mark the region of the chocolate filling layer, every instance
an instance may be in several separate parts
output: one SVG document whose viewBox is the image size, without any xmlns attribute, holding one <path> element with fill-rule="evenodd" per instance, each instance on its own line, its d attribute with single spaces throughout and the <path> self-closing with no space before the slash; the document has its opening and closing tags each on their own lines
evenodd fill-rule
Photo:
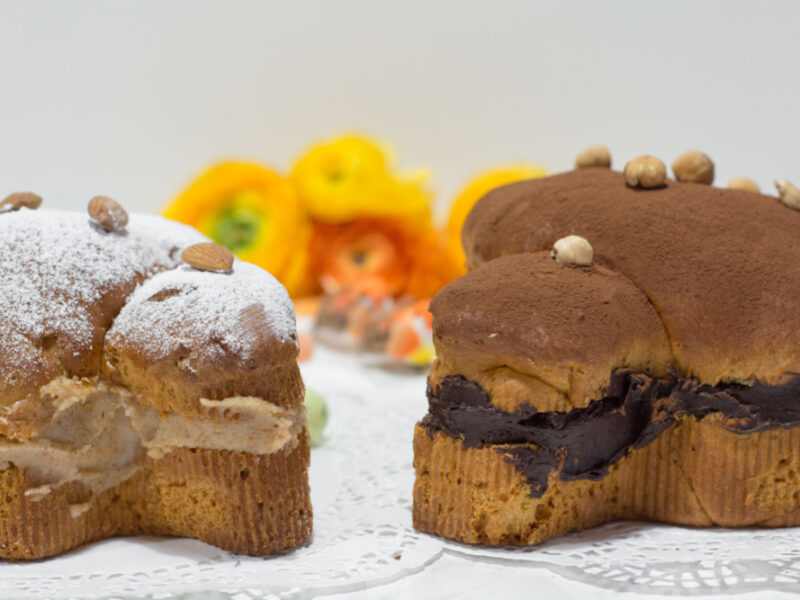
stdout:
<svg viewBox="0 0 800 600">
<path fill-rule="evenodd" d="M 556 468 L 563 480 L 599 479 L 606 475 L 610 466 L 637 448 L 646 446 L 681 417 L 690 416 L 701 418 L 711 413 L 721 413 L 724 418 L 722 426 L 735 433 L 751 433 L 777 428 L 790 428 L 800 425 L 800 375 L 795 374 L 784 384 L 776 386 L 723 384 L 716 386 L 701 385 L 694 380 L 672 376 L 660 379 L 623 369 L 613 373 L 605 397 L 583 408 L 565 412 L 540 412 L 526 403 L 512 413 L 495 408 L 480 385 L 461 376 L 446 376 L 436 390 L 428 388 L 429 412 L 422 422 L 429 435 L 441 431 L 454 438 L 460 438 L 466 446 L 502 445 L 498 450 L 523 474 L 530 485 L 532 497 L 539 497 L 546 491 L 548 475 Z"/>
</svg>

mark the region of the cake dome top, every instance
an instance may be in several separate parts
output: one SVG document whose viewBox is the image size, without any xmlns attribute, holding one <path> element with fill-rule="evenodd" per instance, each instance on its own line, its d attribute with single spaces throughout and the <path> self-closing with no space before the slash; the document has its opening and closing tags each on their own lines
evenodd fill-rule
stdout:
<svg viewBox="0 0 800 600">
<path fill-rule="evenodd" d="M 113 346 L 126 345 L 154 361 L 171 345 L 189 345 L 199 355 L 224 353 L 226 358 L 245 366 L 263 343 L 297 349 L 293 309 L 286 290 L 268 273 L 255 266 L 236 261 L 230 273 L 203 272 L 181 264 L 180 253 L 185 247 L 208 240 L 194 229 L 162 217 L 132 214 L 125 228 L 108 232 L 82 212 L 22 209 L 0 215 L 0 426 L 18 401 L 36 399 L 42 385 L 57 377 L 96 377 L 107 367 L 104 355 Z M 258 314 L 258 331 L 242 326 L 241 313 L 247 309 Z M 153 301 L 153 296 L 171 290 L 161 301 Z"/>
<path fill-rule="evenodd" d="M 476 269 L 506 255 L 550 252 L 556 240 L 574 234 L 586 238 L 594 249 L 594 269 L 607 269 L 627 279 L 652 306 L 666 330 L 672 356 L 671 365 L 680 376 L 695 377 L 702 383 L 734 382 L 779 384 L 787 373 L 800 372 L 800 305 L 795 301 L 800 294 L 800 213 L 774 198 L 756 193 L 668 180 L 656 189 L 630 188 L 621 173 L 605 169 L 582 169 L 542 179 L 519 182 L 493 190 L 480 200 L 466 220 L 462 237 L 469 267 Z M 441 314 L 463 310 L 451 289 L 435 305 Z M 467 285 L 488 286 L 487 274 L 499 272 L 499 267 L 484 269 L 453 289 Z M 505 315 L 494 317 L 513 319 L 525 308 L 517 305 Z M 593 286 L 601 279 L 586 274 L 580 285 Z M 595 353 L 606 354 L 601 338 L 595 340 Z M 616 303 L 620 318 L 625 318 L 625 307 Z M 554 322 L 547 325 L 557 334 L 559 326 Z M 528 314 L 525 323 L 535 326 Z"/>
</svg>

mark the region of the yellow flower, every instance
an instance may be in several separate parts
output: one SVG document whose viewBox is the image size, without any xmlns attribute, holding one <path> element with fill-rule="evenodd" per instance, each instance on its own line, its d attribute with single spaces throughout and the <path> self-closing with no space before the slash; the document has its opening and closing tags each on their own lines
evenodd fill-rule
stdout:
<svg viewBox="0 0 800 600">
<path fill-rule="evenodd" d="M 418 173 L 404 177 L 397 177 L 392 172 L 385 152 L 378 144 L 366 138 L 354 135 L 347 135 L 314 146 L 295 163 L 291 176 L 312 217 L 325 222 L 339 223 L 366 216 L 377 217 L 402 217 L 429 222 L 431 197 L 424 187 L 425 177 Z"/>
<path fill-rule="evenodd" d="M 291 182 L 265 167 L 256 164 L 240 162 L 225 162 L 210 168 L 197 179 L 164 210 L 165 216 L 191 225 L 215 241 L 229 248 L 243 260 L 262 266 L 282 281 L 292 295 L 302 293 L 306 287 L 305 276 L 306 247 L 310 238 L 310 224 Z"/>
<path fill-rule="evenodd" d="M 498 167 L 483 172 L 470 181 L 458 194 L 451 208 L 447 226 L 448 243 L 448 251 L 458 265 L 465 269 L 464 265 L 466 258 L 461 243 L 461 229 L 470 211 L 480 198 L 494 188 L 520 180 L 545 177 L 549 174 L 544 168 L 536 165 L 527 165 L 521 164 Z"/>
</svg>

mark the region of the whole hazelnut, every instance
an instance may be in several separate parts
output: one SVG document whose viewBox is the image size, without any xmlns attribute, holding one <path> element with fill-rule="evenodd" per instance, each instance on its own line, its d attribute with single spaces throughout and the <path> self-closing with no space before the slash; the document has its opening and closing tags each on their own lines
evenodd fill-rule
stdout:
<svg viewBox="0 0 800 600">
<path fill-rule="evenodd" d="M 676 179 L 679 181 L 697 183 L 709 185 L 713 182 L 714 176 L 714 165 L 710 158 L 705 154 L 699 151 L 689 151 L 678 157 L 672 164 L 672 169 Z"/>
<path fill-rule="evenodd" d="M 595 167 L 600 168 L 610 168 L 611 164 L 611 156 L 609 150 L 604 146 L 600 145 L 596 145 L 585 149 L 577 157 L 574 166 L 575 169 L 591 168 Z"/>
<path fill-rule="evenodd" d="M 665 185 L 666 177 L 666 165 L 659 159 L 649 155 L 642 155 L 628 162 L 625 166 L 624 171 L 624 175 L 627 185 L 631 187 L 652 188 L 660 187 Z"/>
<path fill-rule="evenodd" d="M 576 235 L 570 235 L 556 241 L 551 251 L 551 257 L 558 262 L 570 265 L 583 266 L 590 266 L 593 261 L 593 249 L 589 242 L 584 238 Z"/>
<path fill-rule="evenodd" d="M 800 190 L 790 182 L 785 180 L 775 180 L 775 186 L 778 192 L 779 198 L 785 205 L 796 210 L 800 210 Z"/>
<path fill-rule="evenodd" d="M 747 178 L 741 177 L 733 177 L 728 183 L 726 188 L 731 189 L 760 193 L 760 189 L 758 185 L 752 180 Z"/>
</svg>

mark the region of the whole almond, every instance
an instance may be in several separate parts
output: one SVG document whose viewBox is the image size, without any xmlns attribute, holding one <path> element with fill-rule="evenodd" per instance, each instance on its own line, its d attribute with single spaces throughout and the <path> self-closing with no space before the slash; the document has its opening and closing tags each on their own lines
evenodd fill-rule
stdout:
<svg viewBox="0 0 800 600">
<path fill-rule="evenodd" d="M 101 227 L 109 232 L 118 230 L 125 227 L 128 223 L 128 215 L 124 208 L 114 200 L 105 196 L 95 196 L 90 201 L 88 205 L 88 211 L 91 218 Z"/>
<path fill-rule="evenodd" d="M 239 316 L 240 331 L 246 331 L 255 340 L 269 339 L 270 326 L 263 305 L 259 304 L 253 304 L 240 311 Z"/>
<path fill-rule="evenodd" d="M 705 154 L 699 151 L 689 151 L 678 157 L 672 164 L 672 169 L 675 176 L 678 181 L 698 183 L 709 185 L 713 182 L 714 176 L 714 165 L 710 158 Z"/>
<path fill-rule="evenodd" d="M 577 157 L 574 164 L 574 169 L 591 168 L 610 168 L 611 164 L 611 156 L 609 150 L 604 146 L 600 145 L 596 145 L 588 148 L 581 152 Z"/>
<path fill-rule="evenodd" d="M 630 161 L 625 165 L 624 174 L 626 184 L 631 187 L 652 188 L 656 188 L 665 185 L 666 177 L 666 165 L 659 159 L 649 155 L 642 155 Z"/>
<path fill-rule="evenodd" d="M 34 193 L 28 192 L 18 192 L 8 195 L 0 204 L 0 212 L 5 212 L 16 211 L 24 207 L 31 209 L 36 209 L 42 204 L 42 198 Z"/>
<path fill-rule="evenodd" d="M 742 177 L 733 177 L 728 183 L 726 188 L 731 189 L 760 193 L 760 189 L 757 183 L 750 179 Z"/>
<path fill-rule="evenodd" d="M 186 248 L 181 255 L 181 259 L 187 264 L 196 269 L 204 271 L 227 272 L 231 271 L 234 259 L 233 254 L 225 247 L 212 242 L 205 242 L 192 245 Z"/>
<path fill-rule="evenodd" d="M 800 190 L 790 182 L 785 180 L 776 180 L 775 184 L 780 200 L 787 206 L 796 210 L 800 210 Z"/>
</svg>

